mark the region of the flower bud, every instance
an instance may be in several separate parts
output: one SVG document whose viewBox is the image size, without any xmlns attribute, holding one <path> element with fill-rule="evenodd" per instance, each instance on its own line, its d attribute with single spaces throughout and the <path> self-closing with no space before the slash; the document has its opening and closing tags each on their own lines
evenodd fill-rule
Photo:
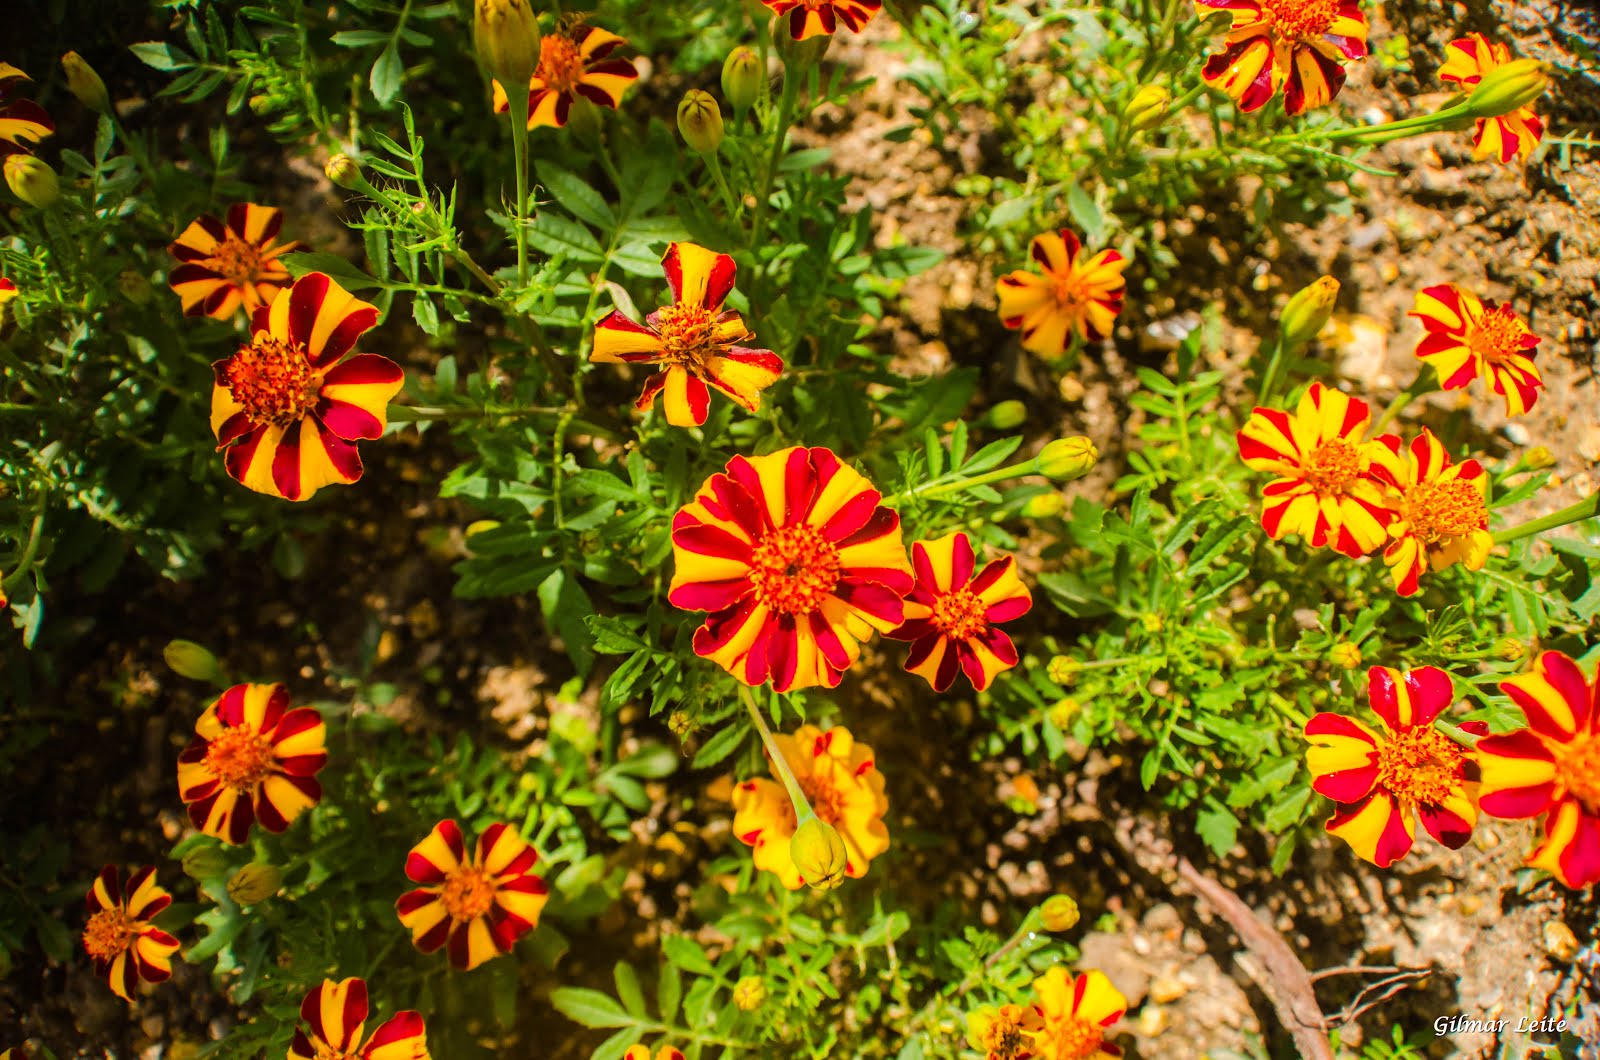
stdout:
<svg viewBox="0 0 1600 1060">
<path fill-rule="evenodd" d="M 1158 613 L 1145 613 L 1140 619 L 1142 627 L 1147 633 L 1154 634 L 1160 633 L 1164 628 L 1164 617 Z"/>
<path fill-rule="evenodd" d="M 1147 130 L 1156 127 L 1164 120 L 1171 101 L 1171 92 L 1162 85 L 1148 84 L 1139 88 L 1124 107 L 1123 116 L 1129 127 L 1137 131 Z"/>
<path fill-rule="evenodd" d="M 839 886 L 847 870 L 848 856 L 842 838 L 834 827 L 811 815 L 801 823 L 790 841 L 791 858 L 806 883 L 814 889 L 830 890 Z"/>
<path fill-rule="evenodd" d="M 190 850 L 181 858 L 181 866 L 184 873 L 196 881 L 202 882 L 220 877 L 229 867 L 228 859 L 222 848 L 213 842 Z"/>
<path fill-rule="evenodd" d="M 681 738 L 689 734 L 695 727 L 695 720 L 684 710 L 674 710 L 669 714 L 667 723 L 669 730 L 675 735 Z"/>
<path fill-rule="evenodd" d="M 1021 400 L 1006 400 L 993 405 L 984 417 L 984 423 L 988 426 L 1001 430 L 1009 430 L 1020 426 L 1027 421 L 1027 407 Z"/>
<path fill-rule="evenodd" d="M 1045 900 L 1040 908 L 1041 922 L 1046 930 L 1055 933 L 1065 932 L 1074 927 L 1080 920 L 1080 912 L 1077 902 L 1071 897 L 1064 894 L 1056 894 Z"/>
<path fill-rule="evenodd" d="M 1346 641 L 1340 641 L 1332 646 L 1329 652 L 1329 660 L 1335 665 L 1345 669 L 1354 669 L 1360 666 L 1362 661 L 1362 654 L 1358 646 Z"/>
<path fill-rule="evenodd" d="M 1483 76 L 1468 96 L 1466 110 L 1470 116 L 1481 119 L 1504 116 L 1531 103 L 1544 93 L 1551 83 L 1544 64 L 1532 59 L 1520 59 L 1495 68 Z"/>
<path fill-rule="evenodd" d="M 1047 665 L 1047 675 L 1049 679 L 1057 684 L 1065 684 L 1073 673 L 1079 669 L 1079 663 L 1075 660 L 1063 655 L 1056 655 L 1051 658 Z"/>
<path fill-rule="evenodd" d="M 1333 277 L 1324 275 L 1290 297 L 1280 316 L 1280 333 L 1283 344 L 1288 347 L 1300 347 L 1317 336 L 1330 319 L 1340 285 Z"/>
<path fill-rule="evenodd" d="M 732 50 L 725 59 L 721 74 L 721 84 L 725 97 L 737 115 L 742 115 L 758 98 L 764 72 L 761 67 L 757 53 L 749 47 L 740 46 Z"/>
<path fill-rule="evenodd" d="M 92 111 L 102 114 L 110 114 L 111 110 L 108 93 L 103 81 L 94 69 L 75 51 L 70 51 L 62 56 L 61 63 L 66 76 L 68 90 L 79 102 Z"/>
<path fill-rule="evenodd" d="M 188 640 L 176 639 L 169 642 L 163 649 L 163 656 L 168 666 L 179 675 L 198 681 L 220 683 L 222 675 L 220 665 L 214 655 L 201 645 Z"/>
<path fill-rule="evenodd" d="M 732 998 L 739 1011 L 750 1012 L 760 1008 L 767 998 L 767 991 L 763 979 L 756 976 L 747 976 L 739 979 L 734 988 Z"/>
<path fill-rule="evenodd" d="M 1048 709 L 1047 716 L 1052 725 L 1059 731 L 1066 732 L 1072 722 L 1081 711 L 1081 703 L 1075 699 L 1068 697 L 1059 700 Z"/>
<path fill-rule="evenodd" d="M 357 190 L 366 182 L 359 163 L 346 154 L 340 153 L 335 155 L 325 164 L 325 175 L 335 185 L 348 190 Z"/>
<path fill-rule="evenodd" d="M 19 153 L 8 156 L 4 163 L 4 177 L 11 190 L 22 202 L 39 209 L 48 209 L 59 200 L 59 183 L 56 173 L 43 161 L 33 156 Z"/>
<path fill-rule="evenodd" d="M 1065 481 L 1080 478 L 1091 470 L 1098 458 L 1098 451 L 1089 438 L 1082 436 L 1054 440 L 1047 444 L 1037 457 L 1035 464 L 1036 471 L 1053 479 Z"/>
<path fill-rule="evenodd" d="M 1494 648 L 1494 653 L 1499 659 L 1510 662 L 1514 662 L 1523 659 L 1528 653 L 1528 647 L 1523 641 L 1513 637 L 1505 637 L 1497 641 Z"/>
<path fill-rule="evenodd" d="M 1527 450 L 1523 456 L 1523 461 L 1530 470 L 1545 470 L 1555 465 L 1556 461 L 1548 447 L 1540 445 Z"/>
<path fill-rule="evenodd" d="M 271 864 L 252 863 L 243 867 L 228 880 L 226 887 L 229 896 L 237 905 L 246 906 L 261 902 L 275 895 L 282 886 L 282 875 L 279 869 Z"/>
<path fill-rule="evenodd" d="M 1051 518 L 1058 515 L 1065 510 L 1066 505 L 1065 498 L 1058 492 L 1051 492 L 1030 497 L 1024 504 L 1021 510 L 1023 517 L 1031 519 Z"/>
<path fill-rule="evenodd" d="M 690 148 L 702 154 L 716 153 L 724 137 L 724 124 L 720 109 L 715 99 L 709 93 L 693 88 L 685 94 L 677 110 L 677 123 L 681 135 Z"/>
<path fill-rule="evenodd" d="M 541 44 L 537 20 L 525 0 L 475 0 L 474 45 L 480 62 L 495 80 L 499 81 L 509 96 L 515 97 L 521 92 L 523 96 L 539 61 Z"/>
</svg>

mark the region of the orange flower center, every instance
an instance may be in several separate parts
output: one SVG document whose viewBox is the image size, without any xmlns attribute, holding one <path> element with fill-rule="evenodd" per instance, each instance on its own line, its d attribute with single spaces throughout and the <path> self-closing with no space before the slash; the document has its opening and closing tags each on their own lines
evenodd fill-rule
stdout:
<svg viewBox="0 0 1600 1060">
<path fill-rule="evenodd" d="M 1103 1030 L 1099 1025 L 1077 1017 L 1069 1017 L 1054 1027 L 1055 1050 L 1051 1060 L 1086 1060 L 1099 1052 L 1103 1041 Z"/>
<path fill-rule="evenodd" d="M 817 818 L 830 825 L 836 825 L 842 820 L 844 804 L 844 796 L 833 783 L 831 779 L 815 774 L 797 778 L 798 783 Z"/>
<path fill-rule="evenodd" d="M 1432 728 L 1413 728 L 1396 734 L 1379 752 L 1377 784 L 1413 804 L 1437 805 L 1444 802 L 1461 784 L 1466 755 L 1462 747 Z"/>
<path fill-rule="evenodd" d="M 83 943 L 86 951 L 91 958 L 103 961 L 111 960 L 128 949 L 140 932 L 140 926 L 128 918 L 122 907 L 100 910 L 89 919 L 83 934 Z"/>
<path fill-rule="evenodd" d="M 1359 478 L 1363 472 L 1361 454 L 1356 446 L 1342 439 L 1332 439 L 1323 443 L 1313 450 L 1303 466 L 1303 478 L 1317 493 L 1327 495 L 1341 495 L 1350 483 Z"/>
<path fill-rule="evenodd" d="M 1091 294 L 1088 286 L 1077 269 L 1069 266 L 1065 272 L 1053 274 L 1054 297 L 1060 309 L 1069 313 L 1082 310 L 1090 300 Z"/>
<path fill-rule="evenodd" d="M 210 743 L 206 751 L 205 762 L 210 771 L 227 786 L 236 791 L 244 791 L 252 789 L 267 777 L 275 757 L 270 740 L 259 734 L 247 723 L 226 729 Z"/>
<path fill-rule="evenodd" d="M 958 640 L 967 640 L 986 629 L 985 606 L 967 587 L 963 586 L 943 595 L 937 596 L 932 606 L 932 621 L 945 635 Z"/>
<path fill-rule="evenodd" d="M 237 286 L 242 286 L 254 280 L 260 272 L 263 258 L 261 247 L 247 242 L 229 229 L 224 239 L 217 246 L 206 262 L 207 267 Z"/>
<path fill-rule="evenodd" d="M 776 611 L 788 614 L 808 614 L 819 609 L 839 580 L 840 559 L 836 547 L 816 528 L 805 523 L 778 529 L 764 536 L 752 551 L 750 578 L 759 601 Z"/>
<path fill-rule="evenodd" d="M 495 892 L 494 882 L 477 866 L 468 865 L 460 868 L 449 875 L 443 887 L 441 899 L 448 913 L 454 920 L 463 921 L 475 919 L 487 913 L 493 903 Z"/>
<path fill-rule="evenodd" d="M 1589 815 L 1600 815 L 1600 735 L 1579 735 L 1565 745 L 1552 748 L 1555 754 L 1557 777 L 1569 794 L 1578 800 Z"/>
<path fill-rule="evenodd" d="M 1261 0 L 1260 7 L 1263 19 L 1279 42 L 1287 44 L 1320 37 L 1327 33 L 1338 16 L 1339 0 Z"/>
<path fill-rule="evenodd" d="M 658 310 L 656 327 L 663 343 L 666 360 L 672 364 L 680 365 L 699 374 L 716 350 L 714 338 L 716 322 L 713 314 L 700 305 L 689 303 L 678 303 Z"/>
<path fill-rule="evenodd" d="M 314 1060 L 353 1060 L 360 1056 L 359 1042 L 352 1042 L 352 1048 L 347 1051 L 341 1051 L 336 1049 L 330 1044 L 311 1034 L 310 1039 L 313 1045 L 313 1054 Z"/>
<path fill-rule="evenodd" d="M 1428 545 L 1447 538 L 1461 537 L 1487 528 L 1487 513 L 1485 501 L 1476 487 L 1467 480 L 1455 478 L 1450 480 L 1422 482 L 1410 488 L 1405 494 L 1402 513 L 1413 534 Z"/>
<path fill-rule="evenodd" d="M 223 370 L 225 385 L 253 423 L 286 427 L 301 419 L 318 401 L 322 376 L 312 368 L 303 344 L 291 344 L 266 334 L 258 334 L 249 345 L 242 346 L 226 363 Z"/>
<path fill-rule="evenodd" d="M 578 46 L 568 37 L 562 34 L 551 34 L 542 37 L 540 47 L 540 57 L 536 70 L 536 76 L 543 80 L 548 89 L 558 92 L 571 92 L 580 82 L 583 70 L 583 64 Z"/>
<path fill-rule="evenodd" d="M 1514 313 L 1496 310 L 1488 312 L 1473 324 L 1467 336 L 1467 344 L 1473 353 L 1491 364 L 1498 364 L 1522 350 L 1521 339 L 1525 331 Z"/>
</svg>

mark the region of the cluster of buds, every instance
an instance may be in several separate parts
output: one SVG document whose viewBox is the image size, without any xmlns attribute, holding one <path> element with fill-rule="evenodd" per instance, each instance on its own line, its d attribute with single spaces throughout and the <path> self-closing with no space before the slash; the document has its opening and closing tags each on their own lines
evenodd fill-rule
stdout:
<svg viewBox="0 0 1600 1060">
<path fill-rule="evenodd" d="M 695 152 L 709 156 L 718 152 L 725 135 L 725 124 L 719 104 L 710 93 L 699 89 L 690 89 L 681 100 L 677 112 L 677 125 L 684 142 Z M 724 96 L 740 121 L 760 96 L 764 74 L 757 54 L 749 47 L 739 47 L 732 50 L 726 58 L 721 71 L 721 85 Z"/>
</svg>

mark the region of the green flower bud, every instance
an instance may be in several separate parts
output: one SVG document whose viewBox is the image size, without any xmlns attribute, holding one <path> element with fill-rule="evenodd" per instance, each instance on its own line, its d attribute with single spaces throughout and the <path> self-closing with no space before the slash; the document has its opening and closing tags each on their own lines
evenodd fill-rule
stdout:
<svg viewBox="0 0 1600 1060">
<path fill-rule="evenodd" d="M 1467 101 L 1467 112 L 1474 118 L 1491 118 L 1507 115 L 1531 103 L 1544 93 L 1551 82 L 1544 64 L 1532 59 L 1520 59 L 1495 68 L 1485 75 L 1472 90 Z"/>
<path fill-rule="evenodd" d="M 1527 450 L 1523 457 L 1523 461 L 1530 470 L 1543 470 L 1554 466 L 1556 462 L 1550 449 L 1542 444 Z"/>
<path fill-rule="evenodd" d="M 1074 927 L 1080 920 L 1080 912 L 1077 902 L 1071 897 L 1064 894 L 1056 894 L 1045 900 L 1040 907 L 1041 922 L 1046 930 L 1055 933 L 1065 932 Z"/>
<path fill-rule="evenodd" d="M 1124 107 L 1123 115 L 1130 128 L 1139 131 L 1151 129 L 1159 125 L 1164 121 L 1171 99 L 1171 92 L 1162 85 L 1148 84 L 1139 88 Z"/>
<path fill-rule="evenodd" d="M 1050 722 L 1055 726 L 1058 731 L 1066 732 L 1075 718 L 1081 711 L 1081 703 L 1075 699 L 1067 697 L 1059 700 L 1048 709 L 1047 715 Z"/>
<path fill-rule="evenodd" d="M 1528 653 L 1528 646 L 1523 641 L 1513 637 L 1505 637 L 1498 640 L 1493 650 L 1497 657 L 1508 662 L 1515 662 L 1525 657 Z"/>
<path fill-rule="evenodd" d="M 1291 296 L 1280 316 L 1280 339 L 1286 346 L 1293 347 L 1304 345 L 1320 333 L 1330 318 L 1340 285 L 1333 277 L 1324 275 Z"/>
<path fill-rule="evenodd" d="M 1345 640 L 1333 645 L 1329 652 L 1329 660 L 1335 665 L 1345 669 L 1354 669 L 1360 666 L 1362 661 L 1362 654 L 1358 646 Z"/>
<path fill-rule="evenodd" d="M 325 164 L 325 175 L 335 185 L 348 190 L 358 190 L 366 181 L 359 164 L 347 154 L 340 153 L 335 155 Z"/>
<path fill-rule="evenodd" d="M 756 976 L 747 976 L 740 979 L 736 984 L 733 991 L 733 1000 L 739 1011 L 750 1012 L 759 1009 L 764 1003 L 767 997 L 767 991 L 763 979 Z"/>
<path fill-rule="evenodd" d="M 12 192 L 24 203 L 39 209 L 48 209 L 59 200 L 59 183 L 56 173 L 43 161 L 33 156 L 19 153 L 8 156 L 4 163 L 4 177 Z"/>
<path fill-rule="evenodd" d="M 523 96 L 540 59 L 541 41 L 537 20 L 525 0 L 475 0 L 474 44 L 479 60 L 492 77 L 514 98 L 520 90 Z"/>
<path fill-rule="evenodd" d="M 1001 430 L 1009 430 L 1020 426 L 1027 421 L 1027 407 L 1021 400 L 1006 400 L 993 405 L 984 417 L 984 423 L 988 426 Z"/>
<path fill-rule="evenodd" d="M 721 84 L 725 97 L 737 115 L 742 115 L 757 100 L 764 74 L 757 54 L 752 48 L 740 46 L 732 50 L 725 59 L 721 74 Z"/>
<path fill-rule="evenodd" d="M 805 882 L 814 889 L 830 890 L 840 886 L 847 868 L 848 856 L 843 840 L 835 828 L 813 815 L 807 817 L 800 825 L 790 841 L 791 857 Z"/>
<path fill-rule="evenodd" d="M 282 875 L 279 869 L 270 864 L 252 863 L 243 867 L 228 880 L 226 887 L 229 897 L 236 903 L 243 906 L 259 903 L 275 895 L 282 886 Z"/>
<path fill-rule="evenodd" d="M 724 137 L 724 124 L 720 109 L 715 99 L 708 93 L 695 88 L 685 94 L 677 110 L 677 123 L 681 135 L 690 148 L 702 154 L 711 154 L 717 151 Z"/>
<path fill-rule="evenodd" d="M 1066 504 L 1065 499 L 1058 491 L 1033 496 L 1026 501 L 1021 509 L 1021 513 L 1025 518 L 1034 519 L 1050 518 L 1058 515 L 1065 510 Z"/>
<path fill-rule="evenodd" d="M 1036 458 L 1035 467 L 1036 471 L 1053 479 L 1064 481 L 1080 478 L 1091 470 L 1098 458 L 1098 451 L 1089 438 L 1082 436 L 1076 436 L 1049 442 Z"/>
<path fill-rule="evenodd" d="M 111 111 L 108 93 L 103 81 L 94 69 L 75 51 L 70 51 L 62 56 L 61 62 L 66 78 L 68 90 L 85 107 L 97 113 L 110 115 Z"/>
<path fill-rule="evenodd" d="M 230 868 L 227 856 L 219 845 L 211 843 L 190 850 L 181 858 L 181 866 L 184 873 L 196 881 L 203 882 L 219 877 Z"/>
<path fill-rule="evenodd" d="M 1057 684 L 1065 684 L 1076 671 L 1080 668 L 1080 664 L 1075 660 L 1063 655 L 1054 655 L 1047 664 L 1047 675 L 1049 679 Z"/>
<path fill-rule="evenodd" d="M 220 664 L 214 655 L 201 645 L 188 640 L 176 639 L 167 644 L 163 650 L 163 656 L 168 666 L 179 675 L 195 680 L 212 683 L 222 683 L 222 673 Z"/>
</svg>

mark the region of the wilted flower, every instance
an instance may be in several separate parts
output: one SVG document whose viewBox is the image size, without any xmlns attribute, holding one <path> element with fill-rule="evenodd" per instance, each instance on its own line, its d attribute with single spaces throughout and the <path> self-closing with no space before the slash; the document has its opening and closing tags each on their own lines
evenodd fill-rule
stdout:
<svg viewBox="0 0 1600 1060">
<path fill-rule="evenodd" d="M 702 154 L 716 153 L 724 137 L 724 124 L 720 109 L 714 97 L 702 90 L 691 89 L 684 95 L 677 109 L 677 126 L 686 144 L 693 150 Z"/>
<path fill-rule="evenodd" d="M 787 16 L 789 32 L 793 40 L 800 41 L 819 35 L 832 35 L 841 23 L 855 33 L 859 33 L 882 6 L 882 0 L 762 0 L 778 17 Z"/>
<path fill-rule="evenodd" d="M 1517 159 L 1524 162 L 1538 145 L 1545 126 L 1528 105 L 1539 96 L 1550 81 L 1539 64 L 1524 60 L 1513 63 L 1506 45 L 1491 42 L 1480 32 L 1451 42 L 1446 48 L 1447 60 L 1438 73 L 1441 79 L 1473 91 L 1468 103 L 1478 116 L 1474 128 L 1474 159 L 1493 158 L 1504 163 Z"/>
<path fill-rule="evenodd" d="M 152 925 L 153 918 L 171 903 L 171 896 L 155 882 L 155 867 L 140 868 L 130 875 L 124 890 L 116 866 L 104 866 L 85 900 L 89 916 L 82 938 L 84 948 L 95 964 L 97 974 L 105 977 L 114 993 L 131 1003 L 138 982 L 160 983 L 171 976 L 171 956 L 180 948 L 177 939 Z"/>
<path fill-rule="evenodd" d="M 429 1060 L 423 1016 L 414 1011 L 397 1012 L 364 1041 L 364 1025 L 369 1012 L 368 993 L 365 980 L 348 978 L 339 982 L 327 980 L 307 994 L 299 1011 L 303 1026 L 297 1026 L 287 1056 L 289 1060 Z"/>
<path fill-rule="evenodd" d="M 996 289 L 1003 326 L 1021 330 L 1023 348 L 1053 357 L 1067 348 L 1069 333 L 1084 341 L 1097 341 L 1108 335 L 1122 307 L 1126 282 L 1122 273 L 1129 262 L 1116 250 L 1106 249 L 1080 261 L 1081 243 L 1072 231 L 1065 229 L 1034 236 L 1029 253 L 1041 273 L 1017 270 L 999 278 Z"/>
<path fill-rule="evenodd" d="M 1426 329 L 1414 352 L 1434 369 L 1444 390 L 1462 388 L 1475 379 L 1486 376 L 1494 392 L 1504 397 L 1507 415 L 1520 415 L 1533 407 L 1543 381 L 1531 353 L 1542 340 L 1534 335 L 1510 305 L 1482 300 L 1454 283 L 1431 286 L 1418 293 L 1408 315 L 1418 318 Z"/>
<path fill-rule="evenodd" d="M 1233 97 L 1241 111 L 1250 112 L 1259 109 L 1282 88 L 1285 111 L 1292 116 L 1326 104 L 1337 95 L 1347 77 L 1342 63 L 1367 56 L 1368 23 L 1357 0 L 1195 0 L 1201 16 L 1216 10 L 1228 10 L 1233 18 L 1221 52 L 1210 55 L 1202 71 L 1203 80 Z"/>
<path fill-rule="evenodd" d="M 1122 1017 L 1127 1005 L 1126 999 L 1101 971 L 1092 971 L 1075 978 L 1062 967 L 1053 967 L 1033 984 L 1044 1026 L 1040 1041 L 1039 1056 L 1051 1060 L 1114 1060 L 1122 1054 L 1120 1048 L 1104 1042 L 1105 1030 Z"/>
<path fill-rule="evenodd" d="M 102 114 L 110 114 L 110 103 L 106 86 L 96 71 L 75 51 L 69 51 L 62 56 L 61 61 L 69 92 L 83 105 L 90 110 Z"/>
<path fill-rule="evenodd" d="M 298 242 L 276 243 L 283 219 L 282 210 L 249 203 L 230 206 L 223 221 L 206 214 L 193 221 L 167 249 L 181 263 L 169 273 L 169 284 L 179 296 L 185 315 L 203 315 L 226 321 L 241 307 L 248 313 L 272 302 L 291 281 L 289 271 L 277 258 L 300 247 Z"/>
<path fill-rule="evenodd" d="M 540 53 L 536 69 L 529 82 L 528 128 L 566 126 L 575 99 L 580 97 L 616 110 L 626 89 L 639 76 L 631 60 L 610 57 L 625 42 L 624 38 L 592 26 L 579 24 L 544 36 L 539 44 Z M 509 100 L 499 79 L 492 83 L 495 113 L 509 113 Z"/>
<path fill-rule="evenodd" d="M 37 104 L 30 100 L 16 98 L 15 94 L 21 83 L 31 80 L 22 70 L 0 61 L 0 159 L 18 152 L 25 152 L 44 138 L 53 134 L 55 126 L 48 114 Z"/>
<path fill-rule="evenodd" d="M 1489 480 L 1486 469 L 1474 458 L 1453 465 L 1442 443 L 1425 427 L 1407 447 L 1397 436 L 1385 435 L 1377 439 L 1372 450 L 1372 476 L 1396 492 L 1395 517 L 1386 530 L 1391 540 L 1383 555 L 1400 595 L 1410 596 L 1418 591 L 1420 576 L 1428 568 L 1436 572 L 1459 562 L 1472 572 L 1481 569 L 1494 542 L 1487 529 Z"/>
<path fill-rule="evenodd" d="M 969 1013 L 966 1019 L 969 1044 L 985 1054 L 985 1060 L 1028 1060 L 1036 1056 L 1044 1026 L 1043 1018 L 1035 1007 L 1008 1004 L 997 1007 L 986 1006 Z"/>
<path fill-rule="evenodd" d="M 885 634 L 891 638 L 913 643 L 903 669 L 927 679 L 937 693 L 947 691 L 958 672 L 965 674 L 975 689 L 985 691 L 997 674 L 1016 665 L 1019 657 L 1011 638 L 997 626 L 1025 614 L 1031 607 L 1031 594 L 1017 575 L 1015 557 L 1006 556 L 993 560 L 975 575 L 975 554 L 966 533 L 956 532 L 935 540 L 913 542 L 911 554 L 916 583 L 904 601 L 905 623 Z"/>
<path fill-rule="evenodd" d="M 536 851 L 507 824 L 494 823 L 479 836 L 474 854 L 469 858 L 460 828 L 454 820 L 443 820 L 409 852 L 405 871 L 409 879 L 424 886 L 406 893 L 395 904 L 401 923 L 411 930 L 414 944 L 425 954 L 446 947 L 451 965 L 460 970 L 470 970 L 498 955 L 509 953 L 517 940 L 536 926 L 550 890 L 544 880 L 531 872 L 538 859 Z"/>
<path fill-rule="evenodd" d="M 49 209 L 59 200 L 60 194 L 58 177 L 48 164 L 33 156 L 15 152 L 5 157 L 3 164 L 4 179 L 11 190 L 22 202 L 37 209 Z"/>
</svg>

